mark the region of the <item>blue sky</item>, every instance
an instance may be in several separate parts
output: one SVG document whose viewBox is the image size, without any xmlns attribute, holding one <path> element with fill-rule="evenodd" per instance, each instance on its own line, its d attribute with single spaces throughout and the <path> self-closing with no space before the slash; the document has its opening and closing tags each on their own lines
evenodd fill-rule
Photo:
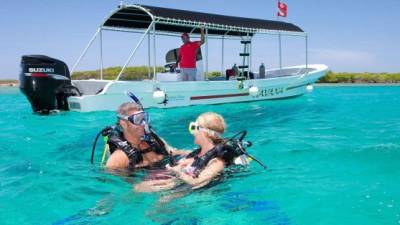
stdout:
<svg viewBox="0 0 400 225">
<path fill-rule="evenodd" d="M 334 71 L 361 72 L 400 72 L 400 0 L 373 1 L 369 0 L 337 1 L 286 0 L 288 7 L 288 16 L 285 20 L 299 26 L 309 34 L 309 53 L 310 63 L 322 63 L 327 65 Z M 43 54 L 64 60 L 71 68 L 97 27 L 110 12 L 116 8 L 120 1 L 70 0 L 66 1 L 40 0 L 35 1 L 3 0 L 0 9 L 0 79 L 11 78 L 18 79 L 20 56 L 27 54 Z M 232 0 L 228 1 L 214 0 L 150 0 L 148 1 L 124 1 L 124 3 L 135 3 L 220 14 L 267 19 L 276 19 L 276 1 L 254 0 L 244 1 Z M 104 33 L 105 66 L 122 65 L 139 36 L 135 35 Z M 278 66 L 277 39 L 274 35 L 270 37 L 258 37 L 254 43 L 254 66 L 257 67 L 263 61 L 269 68 Z M 283 65 L 287 66 L 304 63 L 304 42 L 302 38 L 283 38 Z M 167 50 L 180 45 L 180 40 L 175 38 L 158 38 L 157 43 L 157 61 L 159 65 L 164 65 L 164 55 Z M 226 43 L 225 60 L 227 67 L 239 60 L 240 43 L 231 41 Z M 220 41 L 210 41 L 210 70 L 219 70 L 221 53 Z M 90 51 L 77 70 L 93 69 L 99 66 L 97 43 Z M 147 59 L 146 46 L 142 46 L 131 65 L 144 65 Z"/>
</svg>

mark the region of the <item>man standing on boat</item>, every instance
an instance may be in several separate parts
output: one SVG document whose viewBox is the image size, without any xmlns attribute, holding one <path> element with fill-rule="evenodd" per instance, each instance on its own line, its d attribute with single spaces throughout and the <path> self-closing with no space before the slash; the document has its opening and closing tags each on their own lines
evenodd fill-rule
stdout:
<svg viewBox="0 0 400 225">
<path fill-rule="evenodd" d="M 179 55 L 175 67 L 179 66 L 181 70 L 181 80 L 184 81 L 195 81 L 197 72 L 196 65 L 196 59 L 197 53 L 201 45 L 205 43 L 205 39 L 204 30 L 205 29 L 201 28 L 201 37 L 200 41 L 190 41 L 190 37 L 189 37 L 188 33 L 183 33 L 181 36 L 183 43 L 179 50 Z"/>
</svg>

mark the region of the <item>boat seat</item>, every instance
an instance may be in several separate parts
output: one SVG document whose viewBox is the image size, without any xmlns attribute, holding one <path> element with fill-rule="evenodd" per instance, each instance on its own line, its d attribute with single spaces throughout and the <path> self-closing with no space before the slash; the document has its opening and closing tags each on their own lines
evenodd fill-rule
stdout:
<svg viewBox="0 0 400 225">
<path fill-rule="evenodd" d="M 73 80 L 72 83 L 82 94 L 83 95 L 95 95 L 101 92 L 102 90 L 109 81 L 101 80 Z"/>
</svg>

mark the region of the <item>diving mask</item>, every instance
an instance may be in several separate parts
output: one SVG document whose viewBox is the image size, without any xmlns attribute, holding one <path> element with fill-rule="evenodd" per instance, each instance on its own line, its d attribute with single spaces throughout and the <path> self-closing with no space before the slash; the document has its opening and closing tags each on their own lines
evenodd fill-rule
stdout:
<svg viewBox="0 0 400 225">
<path fill-rule="evenodd" d="M 193 135 L 194 133 L 194 131 L 202 130 L 212 135 L 219 137 L 221 137 L 221 134 L 219 132 L 206 128 L 205 128 L 201 126 L 196 122 L 190 122 L 189 127 L 188 126 L 189 133 Z"/>
<path fill-rule="evenodd" d="M 126 116 L 118 114 L 117 116 L 120 120 L 121 119 L 131 122 L 133 124 L 138 125 L 147 124 L 151 121 L 150 120 L 148 113 L 143 111 L 139 111 L 129 116 Z"/>
</svg>

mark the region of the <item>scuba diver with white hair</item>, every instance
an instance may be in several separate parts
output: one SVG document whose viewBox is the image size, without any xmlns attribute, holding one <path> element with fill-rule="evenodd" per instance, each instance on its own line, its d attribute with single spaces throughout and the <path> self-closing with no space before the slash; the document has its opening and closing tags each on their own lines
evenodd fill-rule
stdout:
<svg viewBox="0 0 400 225">
<path fill-rule="evenodd" d="M 104 128 L 97 136 L 92 151 L 91 161 L 93 164 L 94 152 L 96 143 L 99 136 L 103 135 L 106 139 L 110 155 L 105 165 L 108 170 L 115 170 L 131 169 L 150 167 L 163 167 L 166 163 L 174 164 L 174 156 L 179 155 L 186 154 L 189 152 L 176 150 L 177 149 L 171 147 L 151 129 L 150 124 L 149 114 L 145 112 L 141 103 L 131 92 L 127 94 L 135 101 L 123 103 L 117 110 L 117 125 Z M 103 162 L 106 152 L 106 148 L 103 157 Z"/>
</svg>

